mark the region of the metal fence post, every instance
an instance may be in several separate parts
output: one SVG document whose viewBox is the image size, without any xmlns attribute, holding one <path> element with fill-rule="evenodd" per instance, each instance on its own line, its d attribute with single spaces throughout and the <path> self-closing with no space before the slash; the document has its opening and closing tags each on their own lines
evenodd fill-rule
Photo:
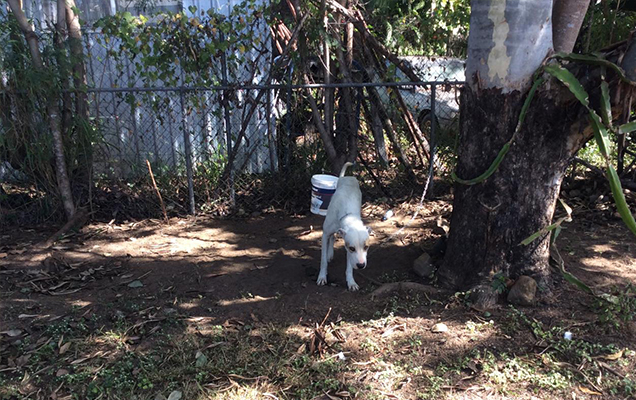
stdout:
<svg viewBox="0 0 636 400">
<path fill-rule="evenodd" d="M 188 183 L 188 187 L 190 214 L 195 215 L 195 205 L 193 181 L 192 154 L 190 135 L 187 127 L 186 118 L 185 95 L 185 89 L 181 86 L 179 90 L 180 94 L 180 102 L 182 117 L 182 123 L 184 139 L 184 143 L 186 162 L 186 171 Z"/>
<path fill-rule="evenodd" d="M 436 112 L 436 83 L 431 84 L 431 118 L 430 141 L 430 151 L 429 174 L 428 199 L 433 198 L 434 168 L 435 163 L 436 141 L 435 132 L 436 134 L 436 125 L 437 121 Z"/>
</svg>

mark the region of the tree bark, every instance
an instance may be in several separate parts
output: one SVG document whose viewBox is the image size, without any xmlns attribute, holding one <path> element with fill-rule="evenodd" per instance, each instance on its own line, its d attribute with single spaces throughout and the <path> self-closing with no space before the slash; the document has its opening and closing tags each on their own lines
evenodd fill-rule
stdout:
<svg viewBox="0 0 636 400">
<path fill-rule="evenodd" d="M 573 50 L 591 0 L 555 0 L 554 3 L 552 16 L 553 22 L 553 40 L 554 50 L 557 52 L 571 53 Z"/>
<path fill-rule="evenodd" d="M 552 7 L 552 0 L 542 0 L 507 2 L 499 2 L 483 0 L 473 0 L 471 4 L 471 13 L 466 70 L 467 84 L 474 89 L 500 88 L 504 94 L 516 90 L 523 92 L 528 90 L 533 73 L 541 66 L 546 56 L 552 51 L 552 27 L 551 23 Z"/>
<path fill-rule="evenodd" d="M 81 182 L 86 182 L 90 187 L 92 180 L 93 150 L 88 96 L 86 91 L 87 81 L 84 50 L 82 40 L 82 35 L 79 17 L 75 12 L 76 5 L 74 0 L 63 0 L 65 4 L 65 12 L 68 35 L 71 67 L 75 100 L 74 104 L 75 122 L 78 143 L 81 149 L 80 153 L 83 158 L 83 163 L 80 164 L 80 173 L 76 178 Z"/>
<path fill-rule="evenodd" d="M 60 115 L 59 106 L 56 98 L 50 97 L 47 101 L 46 110 L 49 128 L 52 134 L 58 188 L 67 217 L 70 220 L 74 216 L 75 208 L 65 160 L 63 140 L 59 122 Z M 30 25 L 21 7 L 19 0 L 8 0 L 9 6 L 21 29 L 29 46 L 35 69 L 40 71 L 44 71 L 44 66 L 39 48 L 37 36 Z"/>
<path fill-rule="evenodd" d="M 553 91 L 537 93 L 525 122 L 504 160 L 494 174 L 483 182 L 472 186 L 456 184 L 446 260 L 439 272 L 439 279 L 447 286 L 461 288 L 472 287 L 481 283 L 491 281 L 494 274 L 501 273 L 514 279 L 522 275 L 531 275 L 541 283 L 548 283 L 549 235 L 536 240 L 528 246 L 519 245 L 524 239 L 550 224 L 565 172 L 572 158 L 589 137 L 579 131 L 577 107 L 566 107 L 563 100 L 566 94 L 555 92 L 562 89 L 556 84 Z M 461 132 L 457 175 L 467 180 L 486 170 L 515 129 L 523 98 L 519 92 L 504 94 L 495 88 L 477 92 L 467 89 L 461 102 Z"/>
</svg>

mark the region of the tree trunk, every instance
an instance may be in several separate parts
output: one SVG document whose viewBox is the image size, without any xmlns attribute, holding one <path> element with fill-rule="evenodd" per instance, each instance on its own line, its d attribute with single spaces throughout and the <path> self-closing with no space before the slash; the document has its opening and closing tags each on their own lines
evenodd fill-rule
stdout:
<svg viewBox="0 0 636 400">
<path fill-rule="evenodd" d="M 551 92 L 538 92 L 522 127 L 505 158 L 494 174 L 482 182 L 474 185 L 456 184 L 448 245 L 444 264 L 438 272 L 441 284 L 457 288 L 468 288 L 483 284 L 486 289 L 476 301 L 490 303 L 493 299 L 490 283 L 494 274 L 499 273 L 514 278 L 524 274 L 532 275 L 545 284 L 548 273 L 549 241 L 547 236 L 536 240 L 528 246 L 520 246 L 521 241 L 550 223 L 565 170 L 570 158 L 585 140 L 573 140 L 570 127 L 574 118 L 566 113 L 571 111 L 561 105 L 565 98 L 557 84 Z M 475 178 L 486 170 L 515 131 L 522 105 L 534 74 L 552 49 L 552 0 L 543 0 L 506 3 L 474 0 L 471 5 L 471 16 L 466 71 L 467 83 L 461 103 L 460 142 L 456 174 L 463 179 Z"/>
<path fill-rule="evenodd" d="M 448 247 L 444 264 L 439 273 L 440 280 L 447 286 L 465 288 L 492 281 L 493 274 L 500 273 L 513 279 L 523 275 L 531 275 L 541 283 L 548 283 L 549 235 L 540 238 L 527 246 L 519 245 L 522 240 L 550 224 L 566 169 L 572 158 L 589 137 L 579 132 L 577 107 L 564 107 L 564 93 L 555 93 L 560 87 L 554 85 L 553 92 L 539 92 L 535 97 L 524 126 L 518 134 L 508 153 L 496 172 L 483 182 L 475 185 L 456 184 Z M 523 99 L 518 91 L 503 95 L 497 88 L 477 92 L 467 89 L 461 103 L 461 133 L 457 173 L 460 178 L 468 179 L 478 175 L 487 169 L 515 129 Z"/>
<path fill-rule="evenodd" d="M 75 98 L 74 110 L 75 116 L 75 124 L 77 139 L 83 161 L 79 166 L 79 171 L 76 171 L 75 178 L 80 182 L 84 182 L 90 187 L 92 180 L 93 152 L 92 138 L 90 121 L 88 96 L 86 91 L 87 83 L 84 51 L 82 40 L 82 35 L 79 17 L 75 12 L 76 6 L 74 0 L 63 0 L 65 4 L 65 12 L 68 34 L 68 40 L 70 52 L 70 60 Z"/>
<path fill-rule="evenodd" d="M 78 15 L 74 11 L 76 6 L 74 0 L 65 0 L 66 10 L 66 18 L 68 33 L 68 38 L 71 57 L 71 62 L 73 73 L 74 87 L 76 91 L 75 108 L 76 115 L 84 119 L 88 120 L 89 116 L 88 99 L 85 91 L 83 90 L 86 86 L 86 71 L 85 67 L 81 28 Z"/>
<path fill-rule="evenodd" d="M 61 199 L 67 216 L 69 220 L 73 217 L 75 210 L 67 169 L 64 152 L 64 148 L 62 135 L 59 124 L 60 112 L 57 98 L 51 96 L 47 101 L 46 110 L 49 128 L 51 132 L 53 143 L 56 168 L 56 176 Z M 40 53 L 37 36 L 30 25 L 24 13 L 21 8 L 19 0 L 8 0 L 11 10 L 25 36 L 25 38 L 29 46 L 35 69 L 40 71 L 44 71 L 44 65 Z"/>
<path fill-rule="evenodd" d="M 591 0 L 555 0 L 553 10 L 553 34 L 554 50 L 557 52 L 571 53 L 573 50 Z"/>
</svg>

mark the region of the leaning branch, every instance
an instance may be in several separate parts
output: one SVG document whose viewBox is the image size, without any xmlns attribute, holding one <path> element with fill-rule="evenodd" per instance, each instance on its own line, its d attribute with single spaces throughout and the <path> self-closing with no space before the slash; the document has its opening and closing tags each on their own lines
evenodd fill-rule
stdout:
<svg viewBox="0 0 636 400">
<path fill-rule="evenodd" d="M 245 135 L 251 119 L 256 110 L 258 105 L 264 94 L 268 92 L 267 90 L 260 90 L 255 98 L 251 103 L 251 108 L 243 120 L 241 129 L 228 157 L 228 161 L 224 170 L 221 176 L 220 182 L 226 181 L 233 167 L 234 161 L 240 145 Z M 275 62 L 265 80 L 266 84 L 270 84 L 273 78 L 274 73 L 278 71 L 284 64 L 287 60 L 289 54 L 295 43 L 304 24 L 308 17 L 306 13 L 300 20 L 298 24 L 293 31 L 292 36 L 280 58 Z"/>
<path fill-rule="evenodd" d="M 396 55 L 389 51 L 385 46 L 380 43 L 370 31 L 360 11 L 358 10 L 351 11 L 333 0 L 326 0 L 327 5 L 337 12 L 338 12 L 345 16 L 353 24 L 363 37 L 371 46 L 388 59 L 407 75 L 412 82 L 421 82 L 421 80 L 408 65 L 404 61 L 399 59 Z"/>
</svg>

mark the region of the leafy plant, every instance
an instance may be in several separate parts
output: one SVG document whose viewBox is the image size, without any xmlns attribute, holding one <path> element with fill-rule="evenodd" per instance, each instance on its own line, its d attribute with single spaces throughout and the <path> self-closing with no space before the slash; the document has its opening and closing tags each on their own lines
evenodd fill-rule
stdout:
<svg viewBox="0 0 636 400">
<path fill-rule="evenodd" d="M 407 0 L 394 1 L 388 0 L 372 0 L 369 5 L 371 21 L 378 36 L 383 38 L 386 45 L 397 50 L 402 54 L 430 55 L 463 57 L 466 53 L 466 40 L 468 32 L 470 5 L 468 1 L 462 0 L 443 0 L 439 2 L 428 0 L 419 0 L 415 1 Z"/>
<path fill-rule="evenodd" d="M 636 288 L 630 285 L 623 290 L 618 290 L 613 294 L 603 294 L 596 297 L 592 305 L 593 309 L 597 314 L 599 323 L 610 328 L 619 328 L 626 322 L 633 320 L 636 313 Z"/>
</svg>

